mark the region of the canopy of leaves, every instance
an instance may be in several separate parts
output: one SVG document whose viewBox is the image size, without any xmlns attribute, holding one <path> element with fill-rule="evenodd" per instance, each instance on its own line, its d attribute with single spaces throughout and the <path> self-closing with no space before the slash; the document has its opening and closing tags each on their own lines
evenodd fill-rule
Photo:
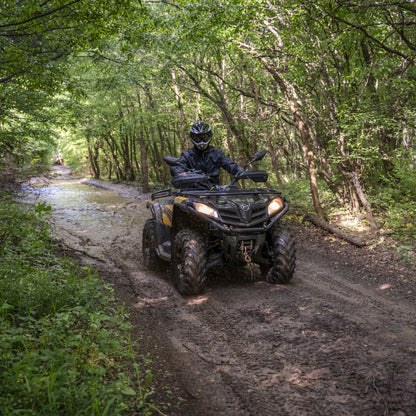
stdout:
<svg viewBox="0 0 416 416">
<path fill-rule="evenodd" d="M 103 38 L 112 33 L 119 31 L 128 15 L 129 11 L 136 10 L 131 8 L 128 1 L 98 0 L 93 3 L 81 0 L 59 0 L 36 2 L 25 0 L 14 1 L 4 0 L 0 7 L 0 155 L 11 153 L 15 155 L 32 154 L 30 149 L 38 147 L 38 141 L 50 141 L 51 133 L 47 122 L 57 123 L 50 110 L 54 105 L 53 96 L 65 89 L 67 79 L 71 76 L 68 67 L 68 57 L 79 51 L 92 50 L 99 50 Z"/>
<path fill-rule="evenodd" d="M 187 131 L 191 122 L 202 117 L 214 126 L 214 143 L 242 164 L 260 147 L 269 148 L 273 170 L 279 186 L 283 185 L 282 177 L 309 177 L 315 208 L 320 204 L 316 178 L 322 178 L 340 204 L 349 203 L 356 211 L 366 204 L 359 196 L 378 192 L 379 187 L 390 185 L 402 190 L 403 177 L 414 175 L 415 115 L 416 10 L 412 1 L 353 2 L 345 0 L 270 0 L 150 1 L 144 2 L 130 1 L 96 0 L 93 7 L 84 0 L 65 1 L 56 0 L 37 4 L 30 2 L 7 2 L 0 15 L 1 79 L 0 152 L 25 155 L 32 148 L 56 138 L 68 151 L 67 160 L 87 160 L 93 174 L 152 183 L 169 182 L 168 171 L 159 163 L 165 154 L 177 155 L 188 146 Z"/>
</svg>

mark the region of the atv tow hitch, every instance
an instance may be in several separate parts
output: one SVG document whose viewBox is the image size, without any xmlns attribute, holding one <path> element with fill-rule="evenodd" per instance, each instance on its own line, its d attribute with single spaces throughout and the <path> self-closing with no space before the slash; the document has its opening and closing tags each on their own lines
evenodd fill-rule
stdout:
<svg viewBox="0 0 416 416">
<path fill-rule="evenodd" d="M 244 260 L 247 262 L 245 263 L 250 263 L 252 262 L 251 253 L 253 249 L 253 242 L 254 241 L 250 240 L 249 244 L 244 244 L 247 242 L 241 241 L 240 245 L 241 251 L 244 257 Z"/>
</svg>

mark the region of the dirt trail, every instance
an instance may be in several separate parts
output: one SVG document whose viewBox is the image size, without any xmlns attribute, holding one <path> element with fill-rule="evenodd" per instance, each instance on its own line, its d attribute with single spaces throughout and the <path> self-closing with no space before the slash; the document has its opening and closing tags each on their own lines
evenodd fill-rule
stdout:
<svg viewBox="0 0 416 416">
<path fill-rule="evenodd" d="M 174 288 L 167 269 L 157 272 L 144 269 L 141 254 L 141 230 L 144 220 L 150 216 L 144 205 L 148 195 L 142 195 L 133 188 L 101 182 L 89 182 L 93 187 L 72 178 L 64 168 L 57 168 L 55 180 L 32 195 L 54 206 L 53 220 L 55 233 L 86 262 L 96 267 L 105 278 L 115 284 L 117 295 L 128 306 L 136 336 L 144 350 L 152 351 L 157 393 L 155 399 L 170 404 L 163 407 L 164 414 L 185 416 L 304 415 L 416 416 L 416 272 L 399 263 L 389 252 L 380 253 L 370 247 L 360 249 L 339 241 L 312 226 L 291 224 L 297 243 L 297 272 L 289 285 L 275 286 L 253 278 L 247 269 L 236 269 L 228 280 L 213 275 L 202 296 L 182 298 Z"/>
</svg>

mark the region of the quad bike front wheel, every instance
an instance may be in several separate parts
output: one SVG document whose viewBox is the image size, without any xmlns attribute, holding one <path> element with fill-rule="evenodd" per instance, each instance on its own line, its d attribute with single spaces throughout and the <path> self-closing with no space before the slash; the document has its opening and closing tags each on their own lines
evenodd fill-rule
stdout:
<svg viewBox="0 0 416 416">
<path fill-rule="evenodd" d="M 199 294 L 202 290 L 206 272 L 207 255 L 204 242 L 201 236 L 193 230 L 182 230 L 176 235 L 174 248 L 173 261 L 173 271 L 177 290 L 183 295 L 189 296 Z"/>
<path fill-rule="evenodd" d="M 282 284 L 288 283 L 293 276 L 295 269 L 296 254 L 295 245 L 295 241 L 290 231 L 282 226 L 273 227 L 268 239 L 268 254 L 271 264 L 267 266 L 262 264 L 261 270 L 266 281 L 273 284 L 277 283 Z"/>
<path fill-rule="evenodd" d="M 143 228 L 142 241 L 142 250 L 145 267 L 149 269 L 156 268 L 159 264 L 159 259 L 157 255 L 156 248 L 156 224 L 154 219 L 148 219 L 145 223 Z"/>
</svg>

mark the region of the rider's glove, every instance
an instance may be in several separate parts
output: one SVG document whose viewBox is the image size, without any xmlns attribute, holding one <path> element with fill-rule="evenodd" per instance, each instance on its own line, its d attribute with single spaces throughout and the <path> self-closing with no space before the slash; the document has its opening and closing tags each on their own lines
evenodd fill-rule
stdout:
<svg viewBox="0 0 416 416">
<path fill-rule="evenodd" d="M 240 167 L 239 167 L 239 169 L 237 173 L 235 174 L 235 178 L 239 178 L 244 171 L 245 171 L 244 168 Z"/>
</svg>

